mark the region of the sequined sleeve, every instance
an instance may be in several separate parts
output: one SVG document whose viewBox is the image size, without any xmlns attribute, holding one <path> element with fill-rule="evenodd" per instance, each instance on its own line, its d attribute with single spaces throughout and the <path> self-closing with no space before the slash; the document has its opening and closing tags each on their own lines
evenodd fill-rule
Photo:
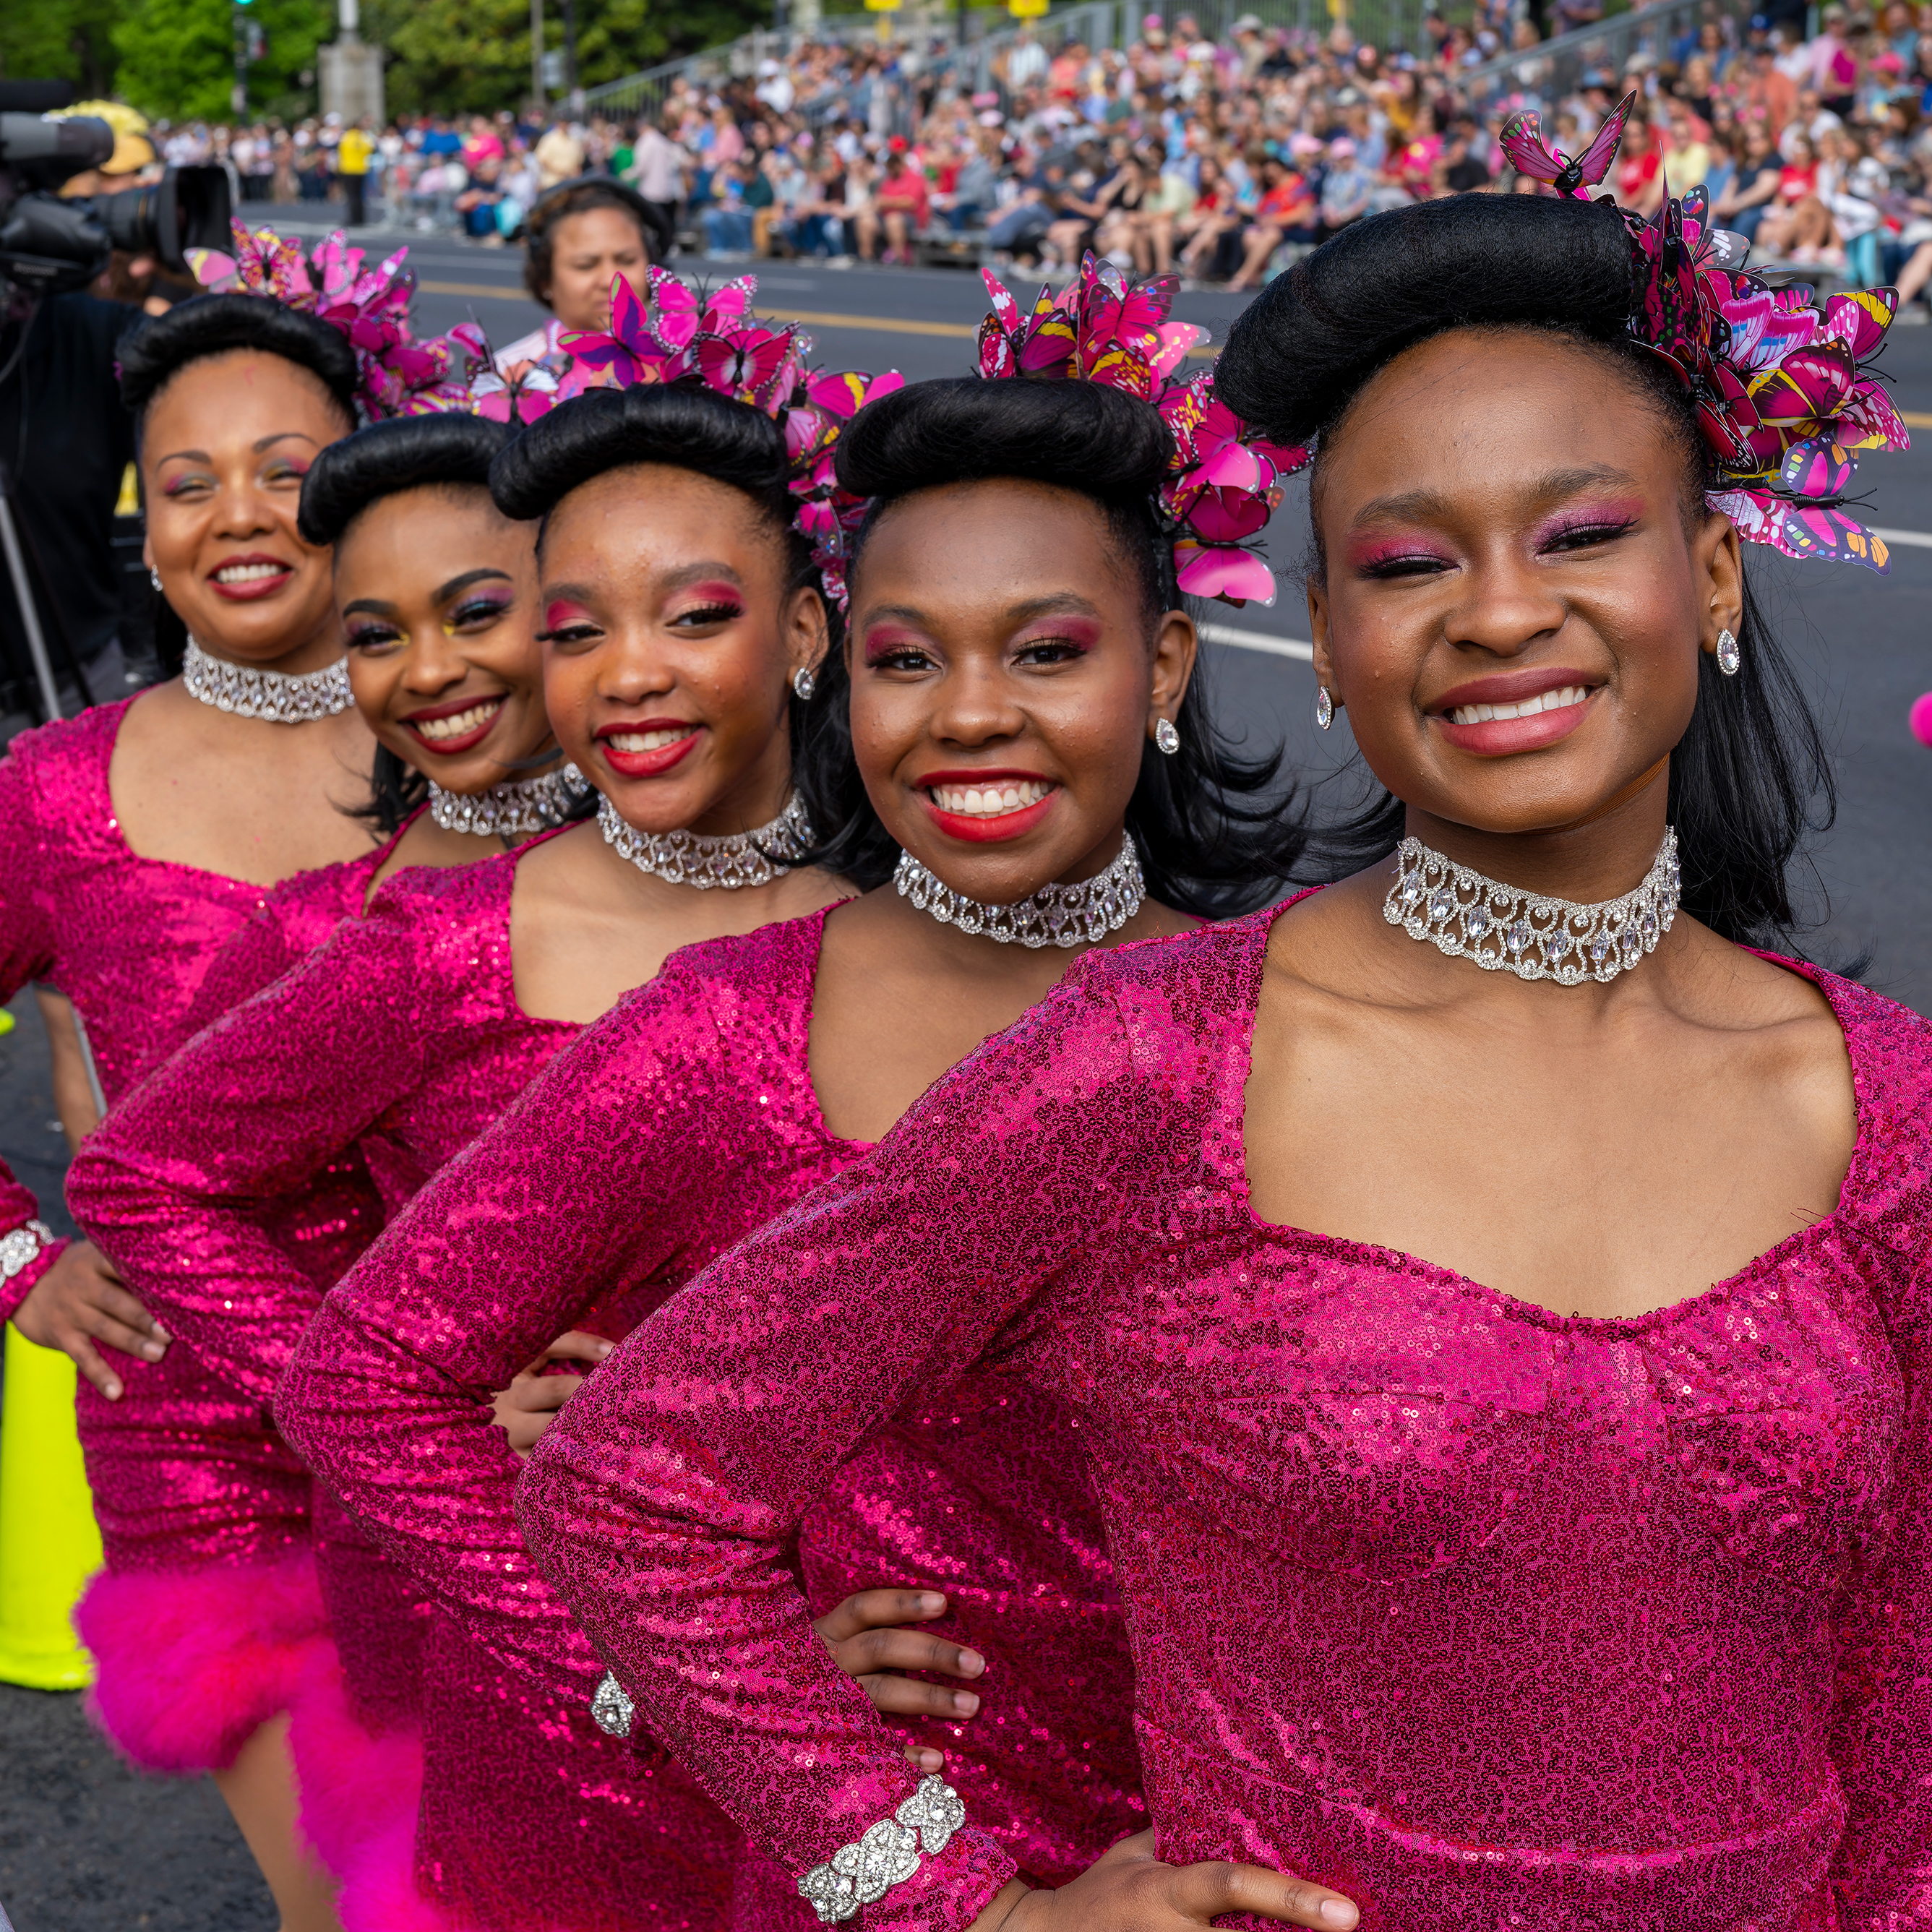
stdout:
<svg viewBox="0 0 1932 1932">
<path fill-rule="evenodd" d="M 1906 1384 L 1904 1423 L 1895 1452 L 1892 1502 L 1882 1533 L 1862 1557 L 1840 1626 L 1838 1708 L 1832 1748 L 1848 1814 L 1833 1876 L 1844 1932 L 1895 1932 L 1932 1927 L 1932 1263 L 1910 1275 L 1910 1286 L 1888 1314 L 1893 1347 Z"/>
<path fill-rule="evenodd" d="M 873 1154 L 712 1266 L 630 1336 L 566 1408 L 526 1466 L 519 1490 L 523 1526 L 542 1568 L 578 1612 L 652 1728 L 796 1879 L 817 1870 L 915 1796 L 919 1780 L 861 1688 L 839 1673 L 815 1634 L 784 1552 L 800 1518 L 846 1459 L 904 1404 L 996 1348 L 1016 1372 L 1067 1359 L 1057 1300 L 1058 1270 L 1132 1186 L 1140 1101 L 1114 1010 L 1076 970 L 1046 1002 L 939 1082 Z M 867 1928 L 966 1926 L 1014 1872 L 1012 1861 L 972 1820 L 865 1912 Z"/>
<path fill-rule="evenodd" d="M 56 950 L 45 898 L 59 868 L 34 765 L 20 742 L 0 761 L 0 1004 L 9 1003 L 34 979 L 50 971 Z M 66 1243 L 55 1241 L 40 1219 L 38 1198 L 0 1160 L 0 1321 L 9 1319 Z"/>
<path fill-rule="evenodd" d="M 270 1209 L 312 1181 L 398 1098 L 415 1090 L 437 1044 L 438 1004 L 417 946 L 416 898 L 405 872 L 379 893 L 367 916 L 340 925 L 328 941 L 272 986 L 198 1034 L 112 1109 L 79 1153 L 69 1172 L 67 1195 L 76 1219 L 120 1268 L 132 1293 L 218 1372 L 266 1400 L 320 1301 L 316 1285 L 267 1230 Z"/>
<path fill-rule="evenodd" d="M 494 1126 L 435 1176 L 332 1293 L 302 1342 L 276 1398 L 277 1418 L 289 1439 L 398 1559 L 435 1592 L 496 1654 L 586 1705 L 604 1667 L 569 1613 L 533 1570 L 514 1517 L 515 1459 L 490 1416 L 490 1396 L 562 1331 L 574 1325 L 622 1333 L 637 1318 L 640 1291 L 692 1235 L 734 1138 L 730 1072 L 701 978 L 673 960 L 650 985 L 632 994 L 547 1066 Z"/>
</svg>

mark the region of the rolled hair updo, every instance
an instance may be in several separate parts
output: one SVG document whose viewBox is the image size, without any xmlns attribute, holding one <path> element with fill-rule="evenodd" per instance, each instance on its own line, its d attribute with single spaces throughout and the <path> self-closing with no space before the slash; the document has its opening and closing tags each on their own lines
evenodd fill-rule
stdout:
<svg viewBox="0 0 1932 1932">
<path fill-rule="evenodd" d="M 1350 226 L 1268 286 L 1235 323 L 1216 370 L 1217 392 L 1271 440 L 1316 446 L 1310 496 L 1316 580 L 1325 574 L 1318 517 L 1326 452 L 1347 436 L 1352 407 L 1370 380 L 1408 349 L 1454 328 L 1526 332 L 1600 356 L 1654 412 L 1683 455 L 1686 529 L 1703 518 L 1707 461 L 1690 396 L 1670 367 L 1628 338 L 1635 273 L 1623 218 L 1606 202 L 1474 194 L 1448 196 L 1372 216 Z M 1836 794 L 1823 735 L 1792 667 L 1764 618 L 1747 574 L 1739 626 L 1740 672 L 1726 678 L 1700 650 L 1696 710 L 1670 760 L 1667 813 L 1678 835 L 1684 910 L 1732 942 L 1791 952 L 1799 920 L 1791 900 L 1790 870 L 1807 833 L 1831 824 Z M 1360 814 L 1319 836 L 1323 874 L 1336 878 L 1386 859 L 1403 836 L 1404 806 L 1384 790 Z"/>
<path fill-rule="evenodd" d="M 335 545 L 358 518 L 388 497 L 423 488 L 488 489 L 490 464 L 512 436 L 509 428 L 470 414 L 452 412 L 380 421 L 322 450 L 304 481 L 297 522 L 303 540 L 317 547 Z M 370 802 L 350 813 L 391 835 L 428 795 L 428 778 L 386 746 L 379 742 L 374 756 Z"/>
<path fill-rule="evenodd" d="M 264 298 L 228 292 L 196 296 L 139 324 L 122 339 L 117 350 L 121 398 L 135 417 L 137 445 L 154 400 L 175 376 L 193 362 L 242 350 L 277 356 L 316 378 L 338 409 L 346 430 L 357 424 L 358 365 L 354 352 L 343 333 L 310 315 Z M 185 654 L 186 627 L 163 595 L 157 590 L 154 631 L 156 652 L 164 677 L 178 674 Z"/>
<path fill-rule="evenodd" d="M 1102 512 L 1112 544 L 1136 580 L 1150 650 L 1163 614 L 1180 607 L 1169 539 L 1156 515 L 1155 495 L 1166 476 L 1172 441 L 1157 410 L 1119 390 L 1081 381 L 987 380 L 974 376 L 910 384 L 862 408 L 836 446 L 840 484 L 873 501 L 853 543 L 848 580 L 856 584 L 869 538 L 896 504 L 926 489 L 1006 478 L 1050 485 L 1084 496 Z M 1296 797 L 1273 793 L 1282 759 L 1279 748 L 1254 761 L 1241 759 L 1210 716 L 1204 663 L 1198 661 L 1176 718 L 1180 747 L 1170 757 L 1146 742 L 1126 818 L 1150 894 L 1174 906 L 1211 918 L 1251 910 L 1278 895 L 1306 843 Z M 827 845 L 822 862 L 866 888 L 890 878 L 899 852 L 867 800 L 852 752 L 848 676 L 841 657 L 836 674 L 836 704 L 814 715 L 807 796 L 827 799 L 827 818 L 842 817 L 846 831 Z"/>
<path fill-rule="evenodd" d="M 826 610 L 829 648 L 811 700 L 788 694 L 794 778 L 821 837 L 843 824 L 832 814 L 832 800 L 806 790 L 805 746 L 824 731 L 819 719 L 834 701 L 827 670 L 842 661 L 842 627 L 837 608 L 824 598 L 810 545 L 796 526 L 784 436 L 778 423 L 760 411 L 688 380 L 674 383 L 592 390 L 555 407 L 508 443 L 490 466 L 489 484 L 499 510 L 515 520 L 539 520 L 538 547 L 550 516 L 571 491 L 614 469 L 647 463 L 683 468 L 738 490 L 749 500 L 782 552 L 784 592 L 808 588 L 820 594 Z"/>
</svg>

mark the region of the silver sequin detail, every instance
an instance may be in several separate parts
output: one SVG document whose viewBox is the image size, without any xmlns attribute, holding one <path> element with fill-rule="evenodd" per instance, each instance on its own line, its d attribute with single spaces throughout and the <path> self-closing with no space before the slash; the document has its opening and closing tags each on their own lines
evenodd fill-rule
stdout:
<svg viewBox="0 0 1932 1932">
<path fill-rule="evenodd" d="M 1606 984 L 1652 951 L 1670 927 L 1680 900 L 1681 879 L 1674 830 L 1668 828 L 1652 866 L 1640 886 L 1617 899 L 1588 905 L 1527 892 L 1488 879 L 1408 837 L 1397 848 L 1398 869 L 1384 902 L 1384 917 L 1417 940 L 1431 942 L 1446 956 L 1470 958 L 1485 970 L 1508 970 L 1524 980 L 1551 980 L 1568 986 L 1588 980 Z"/>
<path fill-rule="evenodd" d="M 1066 947 L 1099 940 L 1132 919 L 1144 901 L 1146 890 L 1132 835 L 1124 834 L 1120 853 L 1106 869 L 1090 880 L 1071 885 L 1054 884 L 1012 904 L 1000 906 L 973 901 L 952 890 L 908 853 L 902 852 L 893 880 L 898 893 L 941 922 L 952 923 L 969 933 L 1036 949 L 1048 945 Z"/>
<path fill-rule="evenodd" d="M 559 824 L 589 787 L 575 765 L 566 763 L 559 770 L 530 778 L 500 782 L 476 794 L 449 792 L 431 782 L 428 790 L 430 814 L 435 824 L 446 831 L 512 838 L 526 838 Z"/>
<path fill-rule="evenodd" d="M 0 1238 L 0 1280 L 12 1280 L 36 1260 L 56 1240 L 50 1227 L 39 1220 L 30 1220 Z"/>
<path fill-rule="evenodd" d="M 346 712 L 353 703 L 345 658 L 318 672 L 296 676 L 235 664 L 211 656 L 190 635 L 187 640 L 182 673 L 183 684 L 192 696 L 215 709 L 243 717 L 288 723 L 311 722 Z"/>
<path fill-rule="evenodd" d="M 764 826 L 742 834 L 703 837 L 682 829 L 658 836 L 639 832 L 622 818 L 607 796 L 600 801 L 598 818 L 604 839 L 622 856 L 642 870 L 674 884 L 728 890 L 768 884 L 786 872 L 815 841 L 802 799 L 794 792 L 778 815 Z"/>
<path fill-rule="evenodd" d="M 630 1735 L 634 1720 L 634 1704 L 614 1673 L 606 1672 L 596 1688 L 590 1706 L 592 1719 L 606 1734 L 624 1738 Z"/>
<path fill-rule="evenodd" d="M 812 1904 L 821 1924 L 838 1924 L 854 1918 L 862 1906 L 877 1902 L 893 1886 L 914 1876 L 919 1868 L 921 1850 L 928 1857 L 939 1855 L 965 1821 L 964 1806 L 958 1793 L 938 1774 L 928 1774 L 892 1817 L 874 1824 L 857 1842 L 842 1846 L 830 1861 L 813 1868 L 798 1881 L 798 1892 Z"/>
</svg>

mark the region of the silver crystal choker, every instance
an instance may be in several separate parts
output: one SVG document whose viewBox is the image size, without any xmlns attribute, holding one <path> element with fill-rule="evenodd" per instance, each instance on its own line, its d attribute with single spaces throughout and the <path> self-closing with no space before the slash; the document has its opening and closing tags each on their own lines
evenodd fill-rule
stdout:
<svg viewBox="0 0 1932 1932">
<path fill-rule="evenodd" d="M 671 883 L 698 888 L 733 890 L 769 884 L 788 871 L 814 843 L 814 834 L 801 797 L 794 792 L 779 814 L 765 825 L 746 833 L 704 837 L 680 829 L 661 836 L 640 833 L 621 818 L 607 796 L 600 800 L 598 818 L 605 841 L 621 856 L 641 870 Z"/>
<path fill-rule="evenodd" d="M 1106 868 L 1090 880 L 1074 884 L 1051 884 L 1022 901 L 1007 905 L 989 905 L 965 898 L 947 886 L 908 852 L 902 852 L 893 881 L 899 894 L 941 922 L 953 924 L 965 932 L 1036 949 L 1048 945 L 1065 947 L 1097 941 L 1122 926 L 1136 914 L 1147 893 L 1132 835 L 1124 833 L 1120 852 Z"/>
<path fill-rule="evenodd" d="M 428 788 L 429 809 L 434 824 L 446 831 L 508 838 L 526 838 L 560 824 L 578 798 L 588 787 L 574 764 L 566 763 L 556 771 L 526 779 L 500 782 L 478 794 L 466 794 L 447 790 L 430 781 Z"/>
<path fill-rule="evenodd" d="M 316 673 L 295 675 L 241 665 L 211 656 L 191 634 L 187 640 L 182 675 L 186 689 L 197 700 L 217 710 L 243 717 L 285 723 L 311 722 L 346 712 L 353 703 L 345 658 Z"/>
<path fill-rule="evenodd" d="M 1524 980 L 1551 980 L 1568 986 L 1588 980 L 1606 984 L 1652 951 L 1671 926 L 1680 900 L 1681 880 L 1674 830 L 1669 829 L 1645 879 L 1632 891 L 1614 900 L 1588 905 L 1523 892 L 1462 866 L 1412 837 L 1404 838 L 1397 849 L 1398 869 L 1384 902 L 1384 916 L 1417 940 L 1432 943 L 1444 955 L 1468 958 L 1485 970 L 1507 970 Z"/>
</svg>

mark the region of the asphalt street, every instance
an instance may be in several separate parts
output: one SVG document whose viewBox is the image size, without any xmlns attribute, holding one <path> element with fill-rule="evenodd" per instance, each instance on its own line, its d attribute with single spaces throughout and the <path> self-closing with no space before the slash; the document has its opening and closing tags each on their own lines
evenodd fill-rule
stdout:
<svg viewBox="0 0 1932 1932">
<path fill-rule="evenodd" d="M 1869 950 L 1870 983 L 1932 1015 L 1932 754 L 1910 736 L 1907 707 L 1932 681 L 1932 328 L 1896 328 L 1886 358 L 1899 404 L 1923 437 L 1922 449 L 1866 462 L 1870 520 L 1895 535 L 1888 578 L 1848 566 L 1796 566 L 1754 550 L 1750 565 L 1828 724 L 1841 792 L 1837 824 L 1816 842 L 1814 956 L 1831 961 Z M 76 1699 L 0 1688 L 0 1898 L 20 1932 L 112 1932 L 136 1925 L 170 1932 L 267 1932 L 275 1917 L 223 1807 L 208 1785 L 142 1780 L 122 1767 L 87 1728 Z M 1273 525 L 1270 554 L 1282 584 L 1273 608 L 1213 608 L 1204 665 L 1217 716 L 1254 746 L 1283 744 L 1290 772 L 1313 789 L 1318 811 L 1336 811 L 1361 792 L 1344 714 L 1326 736 L 1315 730 L 1305 605 L 1298 571 L 1306 541 L 1305 496 L 1298 485 Z M 712 278 L 756 272 L 760 310 L 802 322 L 824 367 L 898 368 L 911 378 L 967 370 L 984 301 L 977 276 L 968 273 L 694 261 L 679 267 Z M 520 288 L 518 254 L 436 238 L 375 232 L 365 239 L 379 253 L 407 238 L 420 277 L 419 326 L 433 333 L 473 315 L 500 344 L 535 326 L 542 313 Z M 65 1150 L 53 1118 L 43 1039 L 30 994 L 14 1002 L 18 1025 L 0 1041 L 0 1154 L 40 1192 L 49 1220 L 68 1226 L 58 1202 Z M 1223 338 L 1242 298 L 1204 293 L 1183 295 L 1176 312 Z"/>
</svg>

